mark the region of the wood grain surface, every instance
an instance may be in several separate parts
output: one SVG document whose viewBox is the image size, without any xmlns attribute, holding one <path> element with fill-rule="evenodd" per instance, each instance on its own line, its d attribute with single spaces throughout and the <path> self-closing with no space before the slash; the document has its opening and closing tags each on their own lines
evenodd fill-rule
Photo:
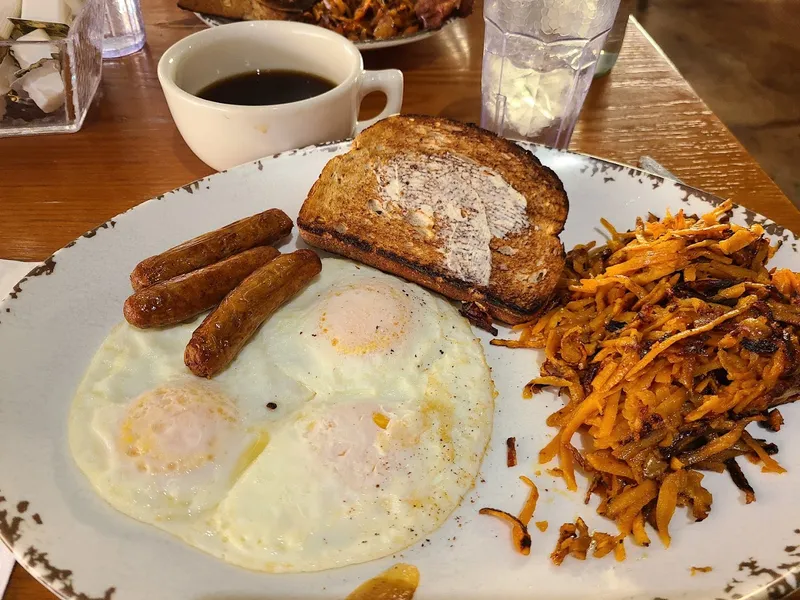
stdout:
<svg viewBox="0 0 800 600">
<path fill-rule="evenodd" d="M 179 11 L 171 0 L 143 0 L 143 9 L 147 25 L 148 45 L 135 56 L 105 63 L 102 84 L 82 131 L 73 135 L 0 139 L 2 171 L 0 182 L 0 258 L 39 261 L 92 227 L 152 197 L 213 172 L 188 150 L 173 124 L 156 77 L 157 59 L 170 44 L 204 27 L 193 15 Z M 610 75 L 593 83 L 570 149 L 634 165 L 642 154 L 650 155 L 687 183 L 735 200 L 800 233 L 800 214 L 706 106 L 636 23 L 630 25 L 619 61 Z M 368 69 L 397 68 L 404 70 L 406 86 L 403 111 L 439 115 L 474 122 L 479 120 L 483 24 L 479 5 L 475 14 L 428 39 L 407 46 L 365 53 L 365 62 Z M 17 566 L 4 600 L 51 600 L 55 597 Z"/>
</svg>

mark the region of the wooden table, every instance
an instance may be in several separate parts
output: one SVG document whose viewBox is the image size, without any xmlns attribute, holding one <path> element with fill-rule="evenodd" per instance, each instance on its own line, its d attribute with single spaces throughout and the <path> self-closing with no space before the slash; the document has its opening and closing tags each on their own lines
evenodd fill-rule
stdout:
<svg viewBox="0 0 800 600">
<path fill-rule="evenodd" d="M 194 16 L 176 9 L 173 0 L 142 0 L 149 42 L 145 50 L 134 56 L 105 63 L 102 85 L 82 131 L 73 135 L 0 140 L 3 173 L 0 188 L 0 259 L 41 260 L 88 229 L 149 198 L 213 172 L 185 146 L 172 121 L 156 78 L 156 63 L 165 49 L 179 39 L 204 27 Z M 635 165 L 642 154 L 650 155 L 689 184 L 735 200 L 800 233 L 800 214 L 701 100 L 637 23 L 630 26 L 620 58 L 612 74 L 594 83 L 572 140 L 571 149 Z M 483 22 L 479 12 L 429 39 L 404 47 L 366 53 L 366 68 L 401 68 L 406 76 L 404 111 L 445 116 L 477 123 L 479 119 Z M 55 597 L 17 566 L 5 600 L 43 600 Z"/>
</svg>

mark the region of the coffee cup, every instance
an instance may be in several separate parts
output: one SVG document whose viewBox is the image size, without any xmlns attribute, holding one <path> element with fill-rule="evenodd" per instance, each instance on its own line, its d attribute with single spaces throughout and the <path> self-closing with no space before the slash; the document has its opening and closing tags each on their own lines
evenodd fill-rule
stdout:
<svg viewBox="0 0 800 600">
<path fill-rule="evenodd" d="M 158 64 L 158 77 L 174 121 L 185 142 L 201 160 L 218 171 L 287 150 L 323 142 L 346 139 L 377 121 L 400 111 L 403 93 L 403 76 L 399 70 L 365 71 L 360 53 L 353 43 L 342 36 L 317 26 L 301 23 L 277 21 L 255 21 L 227 24 L 197 32 L 176 43 L 165 52 Z M 335 87 L 314 97 L 287 103 L 262 106 L 246 106 L 216 102 L 198 97 L 198 93 L 216 82 L 245 73 L 271 70 L 287 70 L 310 74 L 330 81 Z M 359 109 L 364 96 L 376 91 L 386 94 L 386 106 L 376 118 L 358 122 Z"/>
</svg>

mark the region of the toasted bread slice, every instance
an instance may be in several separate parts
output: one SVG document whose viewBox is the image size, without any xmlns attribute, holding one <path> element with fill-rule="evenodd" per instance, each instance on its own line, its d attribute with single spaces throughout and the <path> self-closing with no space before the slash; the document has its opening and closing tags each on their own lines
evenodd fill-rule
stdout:
<svg viewBox="0 0 800 600">
<path fill-rule="evenodd" d="M 178 0 L 178 6 L 182 9 L 230 19 L 259 20 L 299 20 L 300 12 L 280 11 L 257 0 Z"/>
<path fill-rule="evenodd" d="M 567 218 L 568 200 L 559 178 L 528 152 L 513 143 L 472 125 L 428 116 L 396 116 L 382 120 L 357 136 L 349 153 L 333 158 L 325 167 L 301 208 L 297 223 L 305 242 L 365 263 L 417 283 L 456 300 L 481 303 L 495 319 L 514 324 L 528 320 L 550 299 L 564 267 L 564 249 L 558 237 Z"/>
</svg>

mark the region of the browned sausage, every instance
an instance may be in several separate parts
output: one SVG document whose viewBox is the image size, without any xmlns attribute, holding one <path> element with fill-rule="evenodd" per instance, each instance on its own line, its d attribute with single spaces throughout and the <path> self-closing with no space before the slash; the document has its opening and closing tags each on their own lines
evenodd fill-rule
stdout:
<svg viewBox="0 0 800 600">
<path fill-rule="evenodd" d="M 196 375 L 203 377 L 213 377 L 230 363 L 261 324 L 266 320 L 281 306 L 307 285 L 309 281 L 321 271 L 321 260 L 312 250 L 304 249 L 280 256 L 249 276 L 220 303 L 195 331 L 185 350 L 184 363 Z"/>
<path fill-rule="evenodd" d="M 271 246 L 259 246 L 208 266 L 137 291 L 126 300 L 123 311 L 126 319 L 131 325 L 140 328 L 162 327 L 184 321 L 216 306 L 227 294 L 241 283 L 246 277 L 278 256 L 280 252 Z"/>
<path fill-rule="evenodd" d="M 293 225 L 291 220 L 282 210 L 270 209 L 187 241 L 160 254 L 145 259 L 136 266 L 130 277 L 133 290 L 138 290 L 209 265 L 256 246 L 269 245 L 284 237 L 290 233 Z"/>
</svg>

